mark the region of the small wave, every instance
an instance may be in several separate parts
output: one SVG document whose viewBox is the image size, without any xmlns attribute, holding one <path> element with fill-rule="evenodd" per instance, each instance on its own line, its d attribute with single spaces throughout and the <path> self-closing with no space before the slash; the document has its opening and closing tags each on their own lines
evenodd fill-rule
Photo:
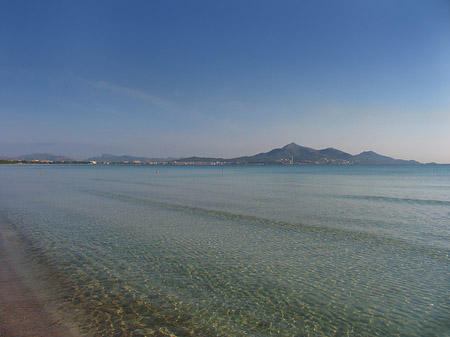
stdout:
<svg viewBox="0 0 450 337">
<path fill-rule="evenodd" d="M 359 200 L 377 201 L 384 202 L 390 202 L 401 203 L 412 204 L 433 205 L 437 205 L 450 206 L 450 201 L 442 200 L 424 199 L 408 198 L 388 197 L 380 196 L 358 195 L 342 195 L 343 198 Z"/>
<path fill-rule="evenodd" d="M 442 257 L 442 251 L 438 248 L 427 247 L 413 243 L 404 239 L 399 238 L 387 237 L 384 235 L 377 234 L 356 229 L 348 229 L 324 226 L 307 224 L 299 222 L 289 222 L 250 215 L 246 215 L 224 211 L 214 210 L 183 205 L 141 198 L 128 195 L 99 191 L 91 190 L 85 192 L 105 198 L 107 198 L 144 205 L 160 207 L 165 209 L 204 216 L 208 216 L 217 219 L 257 225 L 258 226 L 283 228 L 294 231 L 300 231 L 316 235 L 325 234 L 350 240 L 360 240 L 370 242 L 378 241 L 381 244 L 389 246 L 392 245 L 401 246 L 405 249 L 415 251 L 420 250 L 435 257 Z"/>
<path fill-rule="evenodd" d="M 295 224 L 283 221 L 280 221 L 249 215 L 238 214 L 225 211 L 214 210 L 177 204 L 162 201 L 158 201 L 131 196 L 127 195 L 96 191 L 88 191 L 88 193 L 108 198 L 156 206 L 162 207 L 169 209 L 202 215 L 205 215 L 224 220 L 244 221 L 263 224 L 277 225 L 287 227 L 295 227 L 300 225 L 311 229 L 312 230 L 318 230 L 315 226 L 300 224 Z"/>
</svg>

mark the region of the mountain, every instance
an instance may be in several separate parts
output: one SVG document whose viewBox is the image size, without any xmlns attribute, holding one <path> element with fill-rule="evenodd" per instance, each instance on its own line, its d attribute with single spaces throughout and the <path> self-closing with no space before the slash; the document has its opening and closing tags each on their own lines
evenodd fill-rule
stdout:
<svg viewBox="0 0 450 337">
<path fill-rule="evenodd" d="M 175 159 L 171 157 L 167 158 L 156 158 L 138 157 L 125 155 L 117 156 L 119 155 L 107 154 L 102 154 L 101 156 L 97 156 L 87 159 L 87 161 L 106 162 L 131 162 L 135 161 L 148 162 L 152 162 L 171 161 Z"/>
<path fill-rule="evenodd" d="M 195 157 L 185 158 L 177 160 L 177 162 L 192 162 L 197 163 L 202 162 L 206 163 L 215 162 L 220 162 L 232 164 L 308 164 L 355 165 L 419 165 L 419 162 L 410 160 L 410 161 L 396 159 L 380 155 L 370 151 L 359 154 L 354 156 L 350 154 L 333 148 L 329 148 L 318 150 L 298 145 L 293 142 L 283 147 L 271 150 L 271 151 L 250 156 L 239 157 L 230 159 Z"/>
<path fill-rule="evenodd" d="M 269 163 L 273 164 L 280 163 L 313 163 L 342 162 L 351 160 L 353 158 L 350 154 L 331 148 L 320 150 L 316 150 L 311 148 L 300 146 L 294 143 L 291 143 L 281 148 L 274 149 L 266 153 L 260 153 L 254 156 L 238 157 L 231 160 L 235 162 L 258 163 Z"/>
<path fill-rule="evenodd" d="M 62 162 L 70 162 L 74 161 L 73 159 L 66 156 L 60 155 L 55 155 L 47 153 L 37 153 L 33 154 L 30 154 L 22 155 L 15 157 L 6 157 L 3 159 L 14 160 L 32 161 L 35 160 L 43 161 Z"/>
<path fill-rule="evenodd" d="M 396 159 L 378 154 L 372 151 L 365 151 L 353 157 L 355 163 L 366 165 L 419 165 L 420 163 L 416 161 L 412 160 L 406 160 Z"/>
</svg>

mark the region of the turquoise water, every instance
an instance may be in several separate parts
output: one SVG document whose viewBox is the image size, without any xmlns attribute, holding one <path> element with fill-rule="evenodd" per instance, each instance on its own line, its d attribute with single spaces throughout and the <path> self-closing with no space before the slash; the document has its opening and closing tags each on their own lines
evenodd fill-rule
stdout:
<svg viewBox="0 0 450 337">
<path fill-rule="evenodd" d="M 48 286 L 60 304 L 60 310 L 74 317 L 87 334 L 99 336 L 338 336 L 450 336 L 450 166 L 388 167 L 287 166 L 243 167 L 65 166 L 4 166 L 0 167 L 0 212 L 22 238 L 34 260 L 48 275 Z"/>
</svg>

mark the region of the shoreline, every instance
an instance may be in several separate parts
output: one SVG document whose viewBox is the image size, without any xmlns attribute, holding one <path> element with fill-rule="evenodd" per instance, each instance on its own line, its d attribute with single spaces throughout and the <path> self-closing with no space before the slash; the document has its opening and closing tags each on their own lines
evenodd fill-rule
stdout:
<svg viewBox="0 0 450 337">
<path fill-rule="evenodd" d="M 74 325 L 64 321 L 64 319 L 58 315 L 51 300 L 44 299 L 46 290 L 39 287 L 39 276 L 27 260 L 26 252 L 22 246 L 17 235 L 3 217 L 0 222 L 0 337 L 21 336 L 43 336 L 49 337 L 58 336 L 77 337 L 82 335 Z"/>
</svg>

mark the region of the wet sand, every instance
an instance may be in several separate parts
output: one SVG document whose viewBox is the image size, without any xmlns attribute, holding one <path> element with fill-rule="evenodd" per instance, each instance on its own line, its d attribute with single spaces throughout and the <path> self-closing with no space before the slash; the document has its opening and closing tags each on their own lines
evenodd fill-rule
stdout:
<svg viewBox="0 0 450 337">
<path fill-rule="evenodd" d="M 26 252 L 20 247 L 20 243 L 14 232 L 4 220 L 0 219 L 0 337 L 27 336 L 63 336 L 74 337 L 80 335 L 74 329 L 66 324 L 51 311 L 40 297 L 39 292 L 30 284 L 30 280 L 26 277 L 23 270 L 24 266 L 24 261 L 23 254 Z"/>
</svg>

